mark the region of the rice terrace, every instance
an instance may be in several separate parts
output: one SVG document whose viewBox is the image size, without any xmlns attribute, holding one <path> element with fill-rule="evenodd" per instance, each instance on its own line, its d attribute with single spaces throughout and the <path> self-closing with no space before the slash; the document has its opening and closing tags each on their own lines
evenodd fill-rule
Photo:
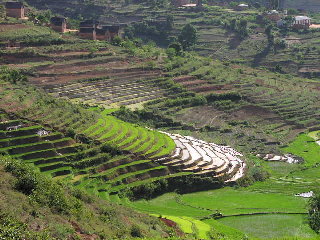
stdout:
<svg viewBox="0 0 320 240">
<path fill-rule="evenodd" d="M 71 0 L 67 1 L 33 0 L 14 1 L 0 0 L 0 239 L 19 240 L 35 240 L 162 239 L 218 239 L 235 240 L 254 239 L 309 240 L 320 239 L 320 5 L 318 1 L 286 0 L 117 0 Z"/>
</svg>

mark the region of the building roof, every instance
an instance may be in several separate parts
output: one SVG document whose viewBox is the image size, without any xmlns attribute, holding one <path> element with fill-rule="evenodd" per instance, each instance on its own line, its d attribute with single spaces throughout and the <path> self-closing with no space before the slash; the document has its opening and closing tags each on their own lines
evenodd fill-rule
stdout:
<svg viewBox="0 0 320 240">
<path fill-rule="evenodd" d="M 90 28 L 94 27 L 98 25 L 98 22 L 94 20 L 87 20 L 80 22 L 80 28 L 84 27 L 88 27 Z"/>
<path fill-rule="evenodd" d="M 312 19 L 306 16 L 295 16 L 295 20 L 297 21 L 306 20 L 310 20 Z"/>
<path fill-rule="evenodd" d="M 51 23 L 54 25 L 59 26 L 63 24 L 66 20 L 66 18 L 62 17 L 52 17 L 51 19 Z"/>
<path fill-rule="evenodd" d="M 6 8 L 11 9 L 19 9 L 24 7 L 23 3 L 19 2 L 6 2 L 5 5 Z"/>
<path fill-rule="evenodd" d="M 120 25 L 100 25 L 97 29 L 96 28 L 97 34 L 101 35 L 102 33 L 102 35 L 106 33 L 108 31 L 114 33 L 119 32 L 120 28 Z"/>
<path fill-rule="evenodd" d="M 272 10 L 268 13 L 271 14 L 278 14 L 280 13 L 276 10 Z"/>
<path fill-rule="evenodd" d="M 185 4 L 181 6 L 183 7 L 196 7 L 197 5 L 198 4 L 188 3 L 190 4 Z"/>
<path fill-rule="evenodd" d="M 248 7 L 248 5 L 246 4 L 239 4 L 238 7 Z"/>
</svg>

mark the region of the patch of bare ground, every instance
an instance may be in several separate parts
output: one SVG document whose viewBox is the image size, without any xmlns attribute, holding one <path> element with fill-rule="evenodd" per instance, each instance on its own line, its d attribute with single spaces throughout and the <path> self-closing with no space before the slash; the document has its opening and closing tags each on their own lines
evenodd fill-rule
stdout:
<svg viewBox="0 0 320 240">
<path fill-rule="evenodd" d="M 164 218 L 160 218 L 161 221 L 167 226 L 174 229 L 178 236 L 182 237 L 183 235 L 184 237 L 184 234 L 174 221 Z"/>
<path fill-rule="evenodd" d="M 126 61 L 112 61 L 112 62 L 97 64 L 92 65 L 90 64 L 85 65 L 79 64 L 63 65 L 59 65 L 57 66 L 53 65 L 48 67 L 44 70 L 38 71 L 37 74 L 67 74 L 71 73 L 80 72 L 92 71 L 99 68 L 103 68 L 107 69 L 108 68 L 112 68 L 128 66 L 130 64 Z"/>
<path fill-rule="evenodd" d="M 86 234 L 81 228 L 78 223 L 77 223 L 73 221 L 70 222 L 76 233 L 79 238 L 79 239 L 86 240 L 95 240 L 101 238 L 98 235 L 94 234 Z"/>
<path fill-rule="evenodd" d="M 219 125 L 223 123 L 225 113 L 222 111 L 217 110 L 217 109 L 212 106 L 206 105 L 208 106 L 201 106 L 190 108 L 176 114 L 176 118 L 181 121 L 194 124 L 197 128 L 203 127 L 207 125 L 211 126 L 215 125 Z"/>
<path fill-rule="evenodd" d="M 245 120 L 249 118 L 252 119 L 269 119 L 276 120 L 276 119 L 280 120 L 280 118 L 274 113 L 262 107 L 252 105 L 248 105 L 243 107 L 242 107 L 238 110 L 234 111 L 231 115 L 233 115 L 231 116 L 238 120 Z"/>
<path fill-rule="evenodd" d="M 0 64 L 11 64 L 12 66 L 18 64 L 24 64 L 28 62 L 38 62 L 47 61 L 50 60 L 46 57 L 42 57 L 34 56 L 34 57 L 19 55 L 15 56 L 11 55 L 3 55 L 1 60 Z"/>
<path fill-rule="evenodd" d="M 207 125 L 212 126 L 222 125 L 227 121 L 249 121 L 253 123 L 265 124 L 272 123 L 283 123 L 284 127 L 288 125 L 280 119 L 278 115 L 269 110 L 262 107 L 251 105 L 244 106 L 232 112 L 226 113 L 217 109 L 213 106 L 208 105 L 206 106 L 200 106 L 191 108 L 178 113 L 176 116 L 179 120 L 185 121 L 190 123 L 194 123 L 198 127 L 203 127 Z"/>
<path fill-rule="evenodd" d="M 186 88 L 190 91 L 196 92 L 196 93 L 205 95 L 211 93 L 225 93 L 232 89 L 232 85 L 221 85 L 213 84 L 205 80 L 198 79 L 196 76 L 191 76 L 185 75 L 187 76 L 180 76 L 173 79 L 174 81 L 175 82 L 180 84 Z"/>
<path fill-rule="evenodd" d="M 92 53 L 89 51 L 84 50 L 82 51 L 65 51 L 55 52 L 47 54 L 48 56 L 53 57 L 64 57 L 77 56 L 88 55 Z M 94 54 L 96 55 L 100 55 L 109 54 L 111 53 L 110 50 L 102 50 L 104 51 L 100 51 L 96 53 Z"/>
</svg>

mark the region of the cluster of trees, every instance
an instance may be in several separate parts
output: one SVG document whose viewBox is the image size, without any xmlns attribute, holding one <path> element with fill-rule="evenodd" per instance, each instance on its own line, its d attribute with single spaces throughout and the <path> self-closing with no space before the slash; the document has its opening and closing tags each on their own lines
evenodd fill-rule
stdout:
<svg viewBox="0 0 320 240">
<path fill-rule="evenodd" d="M 125 29 L 125 36 L 131 39 L 138 37 L 140 37 L 144 39 L 150 40 L 150 39 L 156 42 L 164 44 L 168 41 L 169 37 L 170 34 L 173 28 L 173 18 L 171 15 L 167 16 L 165 20 L 161 21 L 153 20 L 146 20 L 142 22 L 138 22 L 131 25 Z"/>
<path fill-rule="evenodd" d="M 236 32 L 240 39 L 243 39 L 247 37 L 248 35 L 248 21 L 245 19 L 241 19 L 239 20 L 235 19 L 231 19 L 230 21 L 225 23 L 225 28 L 232 31 Z"/>
<path fill-rule="evenodd" d="M 166 5 L 170 4 L 170 0 L 125 0 L 125 4 L 127 5 L 131 3 L 146 3 L 153 8 L 159 7 L 157 8 L 168 6 Z"/>
<path fill-rule="evenodd" d="M 150 199 L 160 195 L 167 192 L 188 193 L 197 191 L 201 191 L 219 188 L 223 185 L 223 181 L 211 177 L 207 177 L 197 176 L 192 174 L 189 175 L 158 180 L 159 181 L 152 182 L 127 189 L 121 191 L 119 194 L 122 197 L 127 197 L 132 200 L 143 199 Z"/>
</svg>

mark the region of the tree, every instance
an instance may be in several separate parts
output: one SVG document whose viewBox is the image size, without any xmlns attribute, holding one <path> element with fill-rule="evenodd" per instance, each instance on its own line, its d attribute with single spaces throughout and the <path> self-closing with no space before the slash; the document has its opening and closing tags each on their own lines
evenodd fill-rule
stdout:
<svg viewBox="0 0 320 240">
<path fill-rule="evenodd" d="M 178 38 L 178 40 L 181 44 L 184 50 L 188 49 L 189 48 L 195 44 L 197 40 L 197 32 L 195 28 L 195 27 L 190 24 L 186 24 L 183 28 Z"/>
<path fill-rule="evenodd" d="M 242 18 L 238 24 L 237 28 L 237 32 L 238 32 L 240 38 L 243 39 L 248 36 L 248 32 L 247 27 L 248 23 L 247 20 L 243 19 Z"/>
<path fill-rule="evenodd" d="M 318 193 L 310 199 L 309 206 L 308 221 L 310 226 L 315 232 L 320 233 L 320 194 Z"/>
<path fill-rule="evenodd" d="M 182 45 L 178 42 L 175 42 L 171 43 L 168 47 L 169 50 L 170 48 L 175 50 L 176 55 L 180 55 L 179 56 L 182 54 L 183 48 L 182 50 Z"/>
</svg>

